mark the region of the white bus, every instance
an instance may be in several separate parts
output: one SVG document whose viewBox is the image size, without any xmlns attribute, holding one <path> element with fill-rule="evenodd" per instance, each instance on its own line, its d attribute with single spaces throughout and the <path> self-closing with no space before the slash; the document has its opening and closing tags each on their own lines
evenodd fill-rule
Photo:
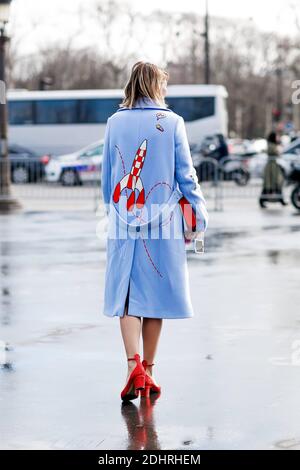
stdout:
<svg viewBox="0 0 300 470">
<path fill-rule="evenodd" d="M 8 109 L 9 125 L 8 134 L 10 143 L 27 147 L 39 153 L 60 154 L 72 152 L 104 137 L 106 119 L 118 109 L 123 97 L 123 89 L 107 89 L 102 90 L 38 91 L 14 90 L 8 91 Z M 227 136 L 227 127 L 228 123 L 226 102 L 227 94 L 226 90 L 223 86 L 213 85 L 169 85 L 166 101 L 170 109 L 182 116 L 186 123 L 187 132 L 190 144 L 201 143 L 203 137 L 218 133 Z"/>
</svg>

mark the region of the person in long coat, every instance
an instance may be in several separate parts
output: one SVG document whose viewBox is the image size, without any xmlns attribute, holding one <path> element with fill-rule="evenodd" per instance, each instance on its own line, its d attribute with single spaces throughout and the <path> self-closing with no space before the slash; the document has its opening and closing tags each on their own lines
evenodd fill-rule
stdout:
<svg viewBox="0 0 300 470">
<path fill-rule="evenodd" d="M 283 205 L 287 204 L 284 200 L 283 193 L 282 191 L 285 178 L 283 170 L 277 161 L 279 155 L 278 146 L 278 140 L 276 132 L 272 131 L 269 135 L 267 141 L 267 148 L 268 160 L 264 170 L 262 191 L 259 199 L 259 203 L 262 208 L 266 208 L 265 203 L 268 202 L 279 202 Z"/>
<path fill-rule="evenodd" d="M 137 398 L 139 388 L 144 395 L 161 391 L 152 375 L 152 371 L 163 319 L 181 319 L 193 317 L 194 313 L 190 296 L 185 241 L 195 239 L 199 233 L 206 231 L 208 223 L 206 204 L 192 161 L 184 120 L 181 116 L 169 109 L 164 99 L 167 90 L 168 72 L 148 62 L 139 61 L 134 65 L 125 88 L 125 97 L 119 109 L 108 118 L 105 133 L 101 180 L 102 194 L 108 220 L 107 252 L 103 314 L 109 317 L 119 317 L 128 363 L 126 385 L 121 394 L 122 400 Z M 140 364 L 139 341 L 142 333 L 144 360 Z"/>
</svg>

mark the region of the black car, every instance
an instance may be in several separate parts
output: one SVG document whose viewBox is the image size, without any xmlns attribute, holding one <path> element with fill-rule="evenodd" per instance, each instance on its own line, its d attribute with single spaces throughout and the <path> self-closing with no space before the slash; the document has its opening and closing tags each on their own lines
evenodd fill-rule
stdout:
<svg viewBox="0 0 300 470">
<path fill-rule="evenodd" d="M 13 183 L 23 183 L 36 182 L 43 179 L 45 174 L 45 165 L 49 162 L 50 156 L 46 155 L 41 156 L 34 152 L 24 147 L 20 146 L 16 144 L 10 144 L 8 148 L 9 157 L 11 165 L 11 179 Z"/>
</svg>

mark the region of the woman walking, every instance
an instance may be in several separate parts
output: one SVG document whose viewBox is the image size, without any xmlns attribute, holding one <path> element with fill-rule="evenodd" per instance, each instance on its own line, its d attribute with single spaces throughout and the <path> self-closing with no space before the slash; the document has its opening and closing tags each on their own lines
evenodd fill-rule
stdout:
<svg viewBox="0 0 300 470">
<path fill-rule="evenodd" d="M 142 396 L 160 392 L 161 388 L 155 381 L 152 372 L 162 326 L 163 319 L 185 319 L 194 315 L 190 297 L 185 241 L 195 239 L 200 231 L 206 231 L 208 218 L 205 201 L 193 166 L 183 118 L 169 109 L 164 101 L 169 73 L 150 63 L 139 61 L 133 67 L 124 91 L 125 96 L 119 109 L 108 118 L 105 134 L 101 181 L 103 199 L 108 217 L 107 255 L 103 314 L 112 317 L 119 317 L 122 336 L 128 362 L 128 373 L 125 386 L 121 393 L 122 400 L 130 400 L 138 397 L 140 391 Z M 139 344 L 141 335 L 143 342 L 143 362 L 139 354 Z"/>
<path fill-rule="evenodd" d="M 267 149 L 268 157 L 268 161 L 265 167 L 264 171 L 263 182 L 263 186 L 259 201 L 261 208 L 265 208 L 265 202 L 279 202 L 283 205 L 287 204 L 284 200 L 282 192 L 284 181 L 284 174 L 283 170 L 280 166 L 276 161 L 279 155 L 278 146 L 278 140 L 276 132 L 272 131 L 269 135 L 267 141 L 268 146 Z"/>
</svg>

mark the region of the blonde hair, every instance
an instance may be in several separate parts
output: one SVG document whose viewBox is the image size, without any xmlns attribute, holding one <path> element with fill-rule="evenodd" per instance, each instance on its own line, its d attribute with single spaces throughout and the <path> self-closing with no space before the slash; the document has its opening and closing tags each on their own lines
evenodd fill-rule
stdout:
<svg viewBox="0 0 300 470">
<path fill-rule="evenodd" d="M 129 79 L 124 90 L 125 96 L 122 103 L 118 106 L 132 108 L 136 100 L 141 97 L 146 97 L 155 101 L 159 106 L 168 107 L 161 92 L 161 85 L 163 81 L 169 79 L 169 73 L 166 71 L 151 63 L 142 61 L 138 61 L 133 65 Z"/>
</svg>

